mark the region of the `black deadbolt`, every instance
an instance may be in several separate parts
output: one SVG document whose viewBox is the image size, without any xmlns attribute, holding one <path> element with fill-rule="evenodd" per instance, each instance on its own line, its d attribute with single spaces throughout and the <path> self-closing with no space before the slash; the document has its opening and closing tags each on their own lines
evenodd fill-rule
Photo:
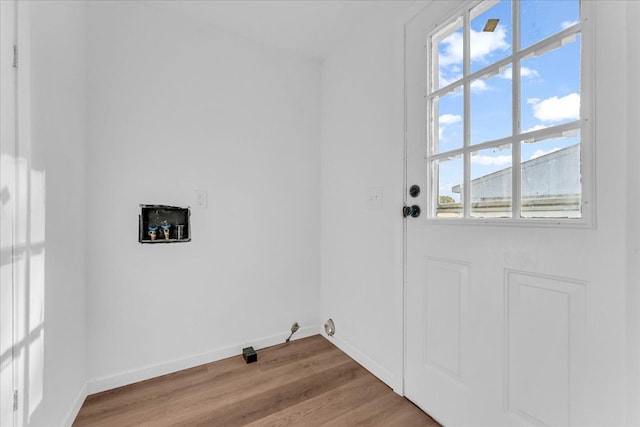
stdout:
<svg viewBox="0 0 640 427">
<path fill-rule="evenodd" d="M 403 216 L 405 217 L 410 216 L 415 218 L 420 216 L 421 210 L 419 206 L 417 205 L 413 205 L 411 206 L 405 206 L 403 209 Z"/>
<path fill-rule="evenodd" d="M 417 185 L 412 185 L 409 190 L 409 192 L 410 196 L 414 198 L 418 197 L 421 191 L 419 186 Z"/>
</svg>

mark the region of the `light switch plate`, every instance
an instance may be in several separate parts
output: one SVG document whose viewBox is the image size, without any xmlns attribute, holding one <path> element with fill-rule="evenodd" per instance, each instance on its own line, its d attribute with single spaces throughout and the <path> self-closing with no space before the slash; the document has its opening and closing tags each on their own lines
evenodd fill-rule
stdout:
<svg viewBox="0 0 640 427">
<path fill-rule="evenodd" d="M 194 207 L 201 209 L 206 209 L 208 204 L 207 198 L 208 198 L 207 190 L 194 190 Z"/>
<path fill-rule="evenodd" d="M 379 186 L 369 187 L 368 186 L 366 196 L 366 205 L 367 209 L 382 209 L 383 205 L 383 187 Z"/>
</svg>

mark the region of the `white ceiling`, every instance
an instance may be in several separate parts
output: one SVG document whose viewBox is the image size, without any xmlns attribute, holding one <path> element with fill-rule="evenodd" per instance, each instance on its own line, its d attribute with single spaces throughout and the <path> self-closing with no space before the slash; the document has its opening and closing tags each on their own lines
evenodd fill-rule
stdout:
<svg viewBox="0 0 640 427">
<path fill-rule="evenodd" d="M 189 1 L 169 0 L 144 0 L 143 3 L 213 25 L 249 39 L 314 59 L 321 60 L 353 27 L 355 23 L 374 9 L 388 2 L 367 0 L 235 0 L 193 0 Z"/>
</svg>

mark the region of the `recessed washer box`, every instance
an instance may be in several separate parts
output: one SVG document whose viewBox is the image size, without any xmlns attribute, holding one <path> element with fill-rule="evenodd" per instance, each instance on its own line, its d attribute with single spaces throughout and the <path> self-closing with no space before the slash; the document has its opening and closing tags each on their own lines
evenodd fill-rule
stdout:
<svg viewBox="0 0 640 427">
<path fill-rule="evenodd" d="M 191 241 L 190 211 L 190 207 L 180 207 L 164 205 L 150 205 L 140 204 L 141 211 L 139 217 L 139 242 L 147 244 L 168 243 L 178 243 Z"/>
</svg>

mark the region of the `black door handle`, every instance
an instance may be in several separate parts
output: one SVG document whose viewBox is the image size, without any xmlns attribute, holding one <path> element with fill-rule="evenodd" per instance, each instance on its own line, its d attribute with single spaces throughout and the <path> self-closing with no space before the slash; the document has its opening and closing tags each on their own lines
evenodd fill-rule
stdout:
<svg viewBox="0 0 640 427">
<path fill-rule="evenodd" d="M 413 205 L 411 206 L 404 206 L 403 211 L 403 216 L 405 217 L 410 216 L 416 218 L 420 216 L 421 210 L 419 206 L 417 205 Z"/>
</svg>

